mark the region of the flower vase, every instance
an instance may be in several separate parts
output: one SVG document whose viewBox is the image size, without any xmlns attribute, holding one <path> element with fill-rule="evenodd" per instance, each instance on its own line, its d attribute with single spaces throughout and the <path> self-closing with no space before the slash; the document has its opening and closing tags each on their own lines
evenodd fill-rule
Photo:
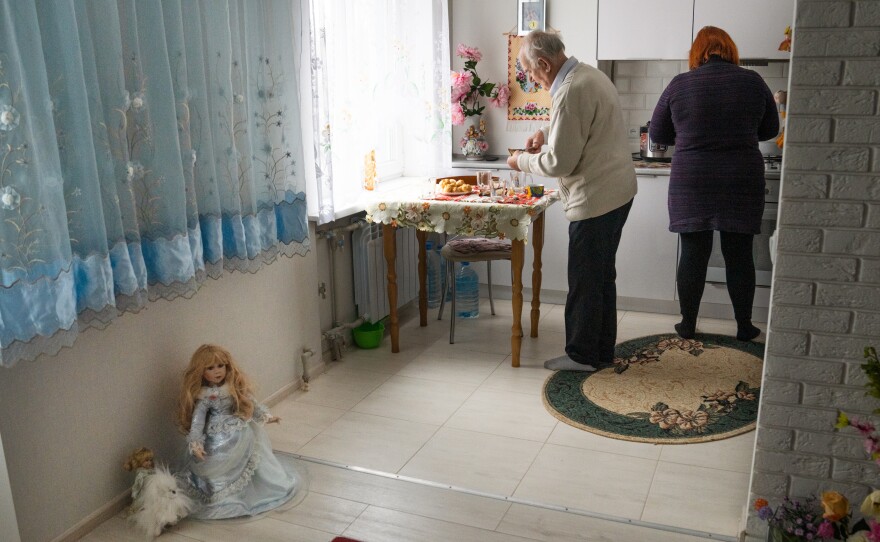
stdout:
<svg viewBox="0 0 880 542">
<path fill-rule="evenodd" d="M 468 117 L 465 132 L 460 141 L 460 148 L 462 153 L 467 160 L 483 160 L 488 153 L 489 146 L 486 137 L 486 130 L 485 121 L 479 116 Z"/>
</svg>

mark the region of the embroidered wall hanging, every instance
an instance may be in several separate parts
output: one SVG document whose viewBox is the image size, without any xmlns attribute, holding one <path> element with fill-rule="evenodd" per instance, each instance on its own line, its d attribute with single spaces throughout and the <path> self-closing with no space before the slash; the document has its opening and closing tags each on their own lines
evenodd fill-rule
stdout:
<svg viewBox="0 0 880 542">
<path fill-rule="evenodd" d="M 551 97 L 548 90 L 529 78 L 518 61 L 518 56 L 522 43 L 523 37 L 510 34 L 508 38 L 508 80 L 510 91 L 510 96 L 508 104 L 508 120 L 533 120 L 546 121 L 550 119 Z"/>
</svg>

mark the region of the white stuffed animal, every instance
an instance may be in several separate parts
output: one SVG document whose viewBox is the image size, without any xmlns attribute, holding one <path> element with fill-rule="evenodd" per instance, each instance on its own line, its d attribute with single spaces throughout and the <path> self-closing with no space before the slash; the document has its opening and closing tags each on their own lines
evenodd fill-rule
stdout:
<svg viewBox="0 0 880 542">
<path fill-rule="evenodd" d="M 165 466 L 158 466 L 154 472 L 147 474 L 143 482 L 143 486 L 130 507 L 131 513 L 129 519 L 134 525 L 148 536 L 155 537 L 159 536 L 166 527 L 173 525 L 185 517 L 192 511 L 194 504 L 191 498 L 185 494 L 179 486 L 176 479 Z"/>
</svg>

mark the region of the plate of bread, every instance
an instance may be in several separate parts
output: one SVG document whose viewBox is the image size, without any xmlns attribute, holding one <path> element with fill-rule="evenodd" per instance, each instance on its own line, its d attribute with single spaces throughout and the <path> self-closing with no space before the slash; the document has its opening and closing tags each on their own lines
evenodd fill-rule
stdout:
<svg viewBox="0 0 880 542">
<path fill-rule="evenodd" d="M 457 179 L 440 179 L 437 184 L 437 193 L 448 196 L 453 196 L 469 194 L 473 192 L 474 186 L 466 181 Z"/>
</svg>

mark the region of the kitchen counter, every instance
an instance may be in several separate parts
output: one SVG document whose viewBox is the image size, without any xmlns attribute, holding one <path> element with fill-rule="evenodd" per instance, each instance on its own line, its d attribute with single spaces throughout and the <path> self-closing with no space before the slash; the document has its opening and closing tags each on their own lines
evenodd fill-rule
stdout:
<svg viewBox="0 0 880 542">
<path fill-rule="evenodd" d="M 462 154 L 453 154 L 452 158 L 451 167 L 458 169 L 480 169 L 509 170 L 511 169 L 507 164 L 507 156 L 495 155 L 488 155 L 489 160 L 466 160 Z M 671 163 L 667 162 L 661 162 L 638 160 L 634 157 L 633 162 L 633 166 L 637 175 L 644 176 L 669 176 L 671 171 Z M 780 170 L 767 170 L 765 173 L 765 179 L 780 179 Z"/>
<path fill-rule="evenodd" d="M 466 160 L 462 154 L 453 154 L 452 158 L 451 167 L 458 169 L 482 169 L 511 170 L 507 163 L 507 156 L 495 155 L 488 155 L 489 159 L 479 160 Z M 671 164 L 662 162 L 654 162 L 638 160 L 633 160 L 633 165 L 637 175 L 649 175 L 658 176 L 663 175 L 668 176 L 670 173 Z"/>
</svg>

